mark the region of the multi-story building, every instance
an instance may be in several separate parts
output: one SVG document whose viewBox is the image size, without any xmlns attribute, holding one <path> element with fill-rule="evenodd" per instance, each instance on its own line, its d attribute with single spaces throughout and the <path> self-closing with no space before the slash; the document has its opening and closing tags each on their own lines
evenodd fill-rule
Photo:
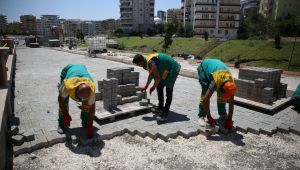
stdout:
<svg viewBox="0 0 300 170">
<path fill-rule="evenodd" d="M 183 24 L 184 26 L 186 22 L 190 22 L 191 20 L 192 11 L 191 9 L 194 1 L 192 0 L 181 0 L 182 4 L 182 10 L 183 14 L 182 12 L 183 20 Z"/>
<path fill-rule="evenodd" d="M 7 27 L 7 31 L 6 32 L 10 34 L 23 34 L 25 33 L 22 27 L 22 24 L 19 22 L 10 22 L 12 23 L 8 23 Z"/>
<path fill-rule="evenodd" d="M 58 15 L 43 15 L 42 14 L 41 19 L 37 19 L 37 33 L 38 35 L 42 35 L 46 37 L 50 37 L 51 35 L 51 29 L 52 27 L 61 28 L 59 17 Z"/>
<path fill-rule="evenodd" d="M 25 33 L 27 34 L 36 35 L 37 33 L 36 18 L 35 16 L 31 15 L 22 15 L 21 17 L 20 15 L 20 20 L 22 24 L 22 27 Z"/>
<path fill-rule="evenodd" d="M 76 36 L 76 30 L 79 29 L 80 29 L 80 22 L 82 22 L 78 19 L 67 19 L 69 20 L 61 21 L 61 26 L 63 30 L 64 33 L 68 36 Z"/>
<path fill-rule="evenodd" d="M 167 22 L 173 22 L 177 21 L 178 23 L 182 23 L 183 21 L 183 9 L 181 8 L 177 9 L 168 9 L 167 12 Z"/>
<path fill-rule="evenodd" d="M 161 19 L 162 22 L 166 22 L 166 12 L 161 10 L 157 11 L 157 17 Z"/>
<path fill-rule="evenodd" d="M 242 16 L 246 17 L 250 15 L 257 14 L 259 12 L 260 4 L 260 0 L 243 0 L 245 1 L 241 1 L 241 10 Z"/>
<path fill-rule="evenodd" d="M 121 17 L 120 15 L 121 23 L 121 27 L 125 33 L 129 33 L 134 31 L 137 32 L 146 32 L 154 23 L 154 0 L 120 0 L 120 9 Z"/>
<path fill-rule="evenodd" d="M 7 17 L 4 15 L 0 14 L 0 32 L 6 32 L 7 26 Z"/>
<path fill-rule="evenodd" d="M 282 19 L 290 15 L 299 15 L 300 13 L 300 1 L 298 0 L 261 0 L 260 4 L 260 8 L 259 13 L 266 17 L 266 16 L 270 16 L 275 20 Z"/>
<path fill-rule="evenodd" d="M 95 22 L 91 21 L 82 21 L 80 24 L 80 29 L 82 32 L 84 36 L 95 36 L 96 34 L 96 27 Z"/>
<path fill-rule="evenodd" d="M 233 39 L 237 37 L 237 31 L 239 26 L 240 16 L 240 0 L 194 0 L 194 5 L 191 6 L 191 11 L 195 12 L 191 16 L 193 21 L 194 35 L 202 35 L 206 32 L 212 37 L 217 37 L 222 38 Z"/>
</svg>

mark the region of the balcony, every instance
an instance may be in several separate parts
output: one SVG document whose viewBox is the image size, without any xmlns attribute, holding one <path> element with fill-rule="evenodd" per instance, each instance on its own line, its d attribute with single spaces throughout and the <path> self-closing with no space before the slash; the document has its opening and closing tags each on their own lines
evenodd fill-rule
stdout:
<svg viewBox="0 0 300 170">
<path fill-rule="evenodd" d="M 204 10 L 198 9 L 200 10 L 196 10 L 195 13 L 216 13 L 218 11 L 214 10 Z"/>
<path fill-rule="evenodd" d="M 215 28 L 217 26 L 215 25 L 203 25 L 197 24 L 196 23 L 195 28 Z"/>
<path fill-rule="evenodd" d="M 229 14 L 240 14 L 241 12 L 242 11 L 237 11 L 223 10 L 221 8 L 220 13 Z"/>
<path fill-rule="evenodd" d="M 222 2 L 224 3 L 220 2 L 220 6 L 241 6 L 241 4 L 239 3 L 232 3 Z"/>
<path fill-rule="evenodd" d="M 218 3 L 206 2 L 199 2 L 195 3 L 196 6 L 201 5 L 211 5 L 216 6 L 217 4 Z"/>
</svg>

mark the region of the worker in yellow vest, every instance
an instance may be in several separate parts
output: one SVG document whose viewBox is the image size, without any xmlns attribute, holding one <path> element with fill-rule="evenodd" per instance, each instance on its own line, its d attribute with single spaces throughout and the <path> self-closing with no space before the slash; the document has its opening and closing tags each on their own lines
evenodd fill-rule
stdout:
<svg viewBox="0 0 300 170">
<path fill-rule="evenodd" d="M 234 95 L 236 90 L 236 86 L 233 78 L 226 64 L 219 60 L 215 59 L 204 59 L 197 69 L 198 73 L 198 79 L 202 89 L 201 97 L 199 107 L 199 112 L 198 114 L 199 118 L 199 122 L 201 126 L 206 126 L 205 116 L 207 117 L 208 121 L 211 126 L 215 126 L 217 123 L 221 126 L 223 126 L 228 129 L 232 128 L 233 124 L 232 117 L 234 109 Z M 210 108 L 210 99 L 214 91 L 217 91 L 217 104 L 218 112 L 220 116 L 219 121 L 217 122 L 211 117 Z M 226 103 L 229 103 L 229 111 L 228 116 L 225 107 Z"/>
<path fill-rule="evenodd" d="M 153 85 L 150 89 L 150 95 L 156 88 L 157 90 L 159 104 L 157 109 L 156 107 L 156 112 L 160 113 L 159 114 L 157 118 L 158 121 L 163 122 L 167 121 L 167 119 L 173 95 L 173 88 L 181 67 L 179 63 L 175 61 L 172 57 L 166 54 L 160 53 L 155 53 L 146 57 L 146 58 L 139 54 L 135 55 L 132 62 L 138 66 L 142 67 L 149 72 L 148 79 L 146 84 L 143 89 L 143 91 L 146 91 L 152 80 L 153 78 L 155 81 Z M 166 87 L 166 102 L 164 106 L 164 103 L 164 87 Z"/>
<path fill-rule="evenodd" d="M 85 66 L 81 64 L 68 64 L 62 71 L 60 77 L 60 82 L 58 85 L 59 94 L 58 99 L 59 106 L 58 131 L 59 133 L 63 133 L 64 129 L 70 126 L 70 123 L 72 119 L 69 113 L 69 109 L 68 105 L 69 101 L 69 97 L 70 97 L 77 102 L 82 102 L 82 105 L 80 107 L 82 111 L 81 114 L 82 126 L 86 129 L 87 137 L 92 139 L 93 135 L 93 121 L 95 113 L 95 84 L 91 76 L 88 72 Z"/>
</svg>

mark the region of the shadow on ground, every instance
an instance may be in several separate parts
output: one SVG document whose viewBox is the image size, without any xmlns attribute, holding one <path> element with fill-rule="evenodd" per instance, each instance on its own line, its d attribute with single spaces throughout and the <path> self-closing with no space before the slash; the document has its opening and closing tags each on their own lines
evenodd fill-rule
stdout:
<svg viewBox="0 0 300 170">
<path fill-rule="evenodd" d="M 231 142 L 236 145 L 239 146 L 245 146 L 245 143 L 243 142 L 244 136 L 235 132 L 231 132 L 227 134 L 225 134 L 219 133 L 215 135 L 209 136 L 208 135 L 207 140 L 214 141 L 227 141 Z"/>
<path fill-rule="evenodd" d="M 166 121 L 165 124 L 168 123 L 170 123 L 179 122 L 187 121 L 191 120 L 187 117 L 187 115 L 182 114 L 172 111 L 169 112 L 167 123 Z M 146 116 L 142 118 L 145 121 L 156 121 L 157 114 L 153 113 L 153 116 L 152 117 Z"/>
<path fill-rule="evenodd" d="M 65 133 L 67 137 L 67 141 L 65 144 L 65 146 L 69 148 L 73 153 L 91 156 L 92 157 L 98 157 L 101 155 L 101 151 L 105 144 L 102 140 L 97 140 L 100 139 L 100 135 L 96 132 L 100 129 L 94 127 L 94 137 L 90 139 L 87 138 L 86 133 L 84 128 L 80 127 L 81 128 L 76 128 L 68 129 Z M 71 136 L 75 136 L 77 138 L 72 138 Z"/>
</svg>

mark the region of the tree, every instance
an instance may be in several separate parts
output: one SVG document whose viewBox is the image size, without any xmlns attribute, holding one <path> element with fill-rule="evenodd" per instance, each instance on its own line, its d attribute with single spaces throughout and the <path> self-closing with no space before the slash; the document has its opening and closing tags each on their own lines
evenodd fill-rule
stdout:
<svg viewBox="0 0 300 170">
<path fill-rule="evenodd" d="M 76 30 L 76 35 L 77 39 L 82 40 L 84 39 L 84 36 L 81 30 L 79 29 Z"/>
<path fill-rule="evenodd" d="M 281 42 L 280 33 L 278 32 L 275 36 L 275 40 L 274 44 L 275 42 L 275 47 L 276 49 L 280 49 L 281 48 L 281 44 L 280 46 Z"/>
<path fill-rule="evenodd" d="M 164 48 L 166 54 L 167 49 L 171 46 L 173 41 L 172 38 L 174 26 L 172 23 L 167 23 L 165 29 L 165 35 L 166 33 L 164 40 L 163 48 Z"/>
<path fill-rule="evenodd" d="M 147 35 L 152 36 L 155 34 L 155 28 L 148 28 L 147 33 Z"/>
<path fill-rule="evenodd" d="M 118 37 L 122 36 L 123 32 L 124 31 L 120 28 L 119 28 L 114 31 L 114 35 L 118 36 Z"/>
<path fill-rule="evenodd" d="M 209 34 L 205 31 L 204 35 L 205 41 L 208 41 L 208 38 Z"/>
</svg>

